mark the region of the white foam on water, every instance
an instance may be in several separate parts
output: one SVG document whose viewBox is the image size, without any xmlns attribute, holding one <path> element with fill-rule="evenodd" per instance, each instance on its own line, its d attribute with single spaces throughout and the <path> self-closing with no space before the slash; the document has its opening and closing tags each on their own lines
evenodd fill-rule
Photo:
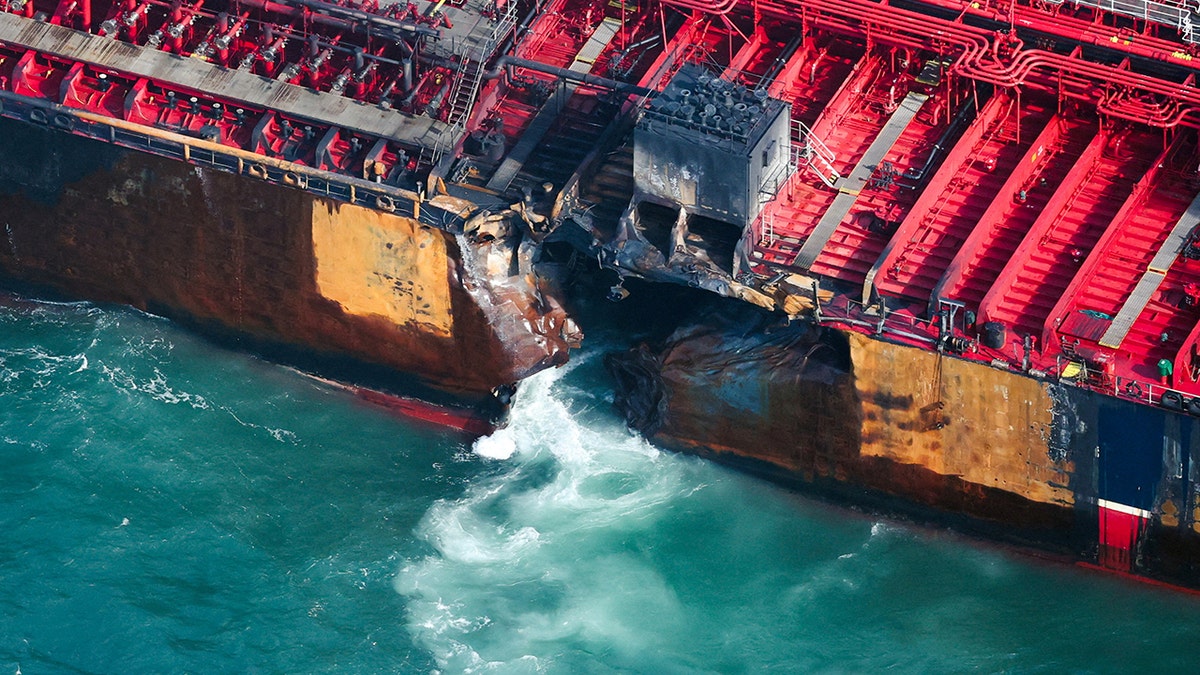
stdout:
<svg viewBox="0 0 1200 675">
<path fill-rule="evenodd" d="M 516 440 L 507 428 L 498 430 L 491 435 L 478 439 L 473 446 L 473 451 L 478 455 L 489 459 L 506 460 L 512 457 L 516 450 Z"/>
<path fill-rule="evenodd" d="M 39 345 L 29 347 L 0 348 L 0 394 L 11 393 L 27 394 L 32 391 L 54 386 L 59 375 L 79 373 L 86 367 L 87 360 L 85 354 L 57 354 Z"/>
<path fill-rule="evenodd" d="M 589 651 L 604 652 L 617 662 L 636 660 L 632 655 L 654 653 L 660 641 L 683 630 L 683 610 L 672 584 L 623 540 L 649 528 L 667 511 L 662 506 L 696 493 L 697 485 L 684 479 L 686 460 L 658 452 L 614 419 L 610 425 L 582 425 L 557 391 L 563 369 L 540 374 L 524 382 L 514 402 L 509 426 L 475 445 L 476 455 L 505 462 L 507 471 L 471 485 L 460 499 L 438 501 L 426 514 L 416 532 L 436 553 L 404 563 L 395 580 L 395 589 L 406 597 L 408 627 L 445 672 L 481 673 L 568 672 Z"/>
<path fill-rule="evenodd" d="M 168 383 L 166 377 L 160 369 L 155 366 L 152 376 L 146 377 L 131 373 L 119 366 L 113 367 L 101 364 L 101 371 L 116 388 L 132 393 L 143 394 L 158 402 L 174 405 L 184 404 L 196 409 L 206 410 L 211 407 L 207 400 L 200 395 L 174 389 Z"/>
<path fill-rule="evenodd" d="M 283 443 L 294 444 L 298 442 L 298 436 L 292 431 L 280 428 L 273 428 L 243 420 L 233 409 L 228 406 L 220 405 L 218 409 L 227 414 L 241 426 L 252 429 L 264 431 L 276 441 Z M 205 401 L 203 408 L 208 409 L 207 401 Z"/>
<path fill-rule="evenodd" d="M 478 460 L 497 471 L 481 472 L 460 497 L 440 501 L 427 511 L 415 534 L 432 553 L 409 558 L 399 569 L 393 585 L 405 598 L 407 630 L 445 673 L 659 673 L 752 672 L 771 663 L 790 673 L 814 668 L 840 652 L 828 645 L 830 616 L 841 622 L 844 608 L 868 601 L 873 590 L 892 587 L 897 568 L 888 560 L 911 539 L 903 526 L 863 518 L 833 530 L 801 515 L 793 500 L 777 489 L 691 457 L 656 450 L 615 418 L 586 409 L 606 403 L 561 370 L 542 373 L 523 383 L 514 401 L 510 426 L 473 447 Z"/>
</svg>

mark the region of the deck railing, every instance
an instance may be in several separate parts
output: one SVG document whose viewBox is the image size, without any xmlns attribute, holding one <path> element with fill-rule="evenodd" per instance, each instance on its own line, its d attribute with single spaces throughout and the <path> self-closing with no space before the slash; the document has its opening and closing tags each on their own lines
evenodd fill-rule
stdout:
<svg viewBox="0 0 1200 675">
<path fill-rule="evenodd" d="M 430 159 L 431 164 L 437 164 L 445 153 L 449 151 L 463 137 L 482 84 L 484 70 L 489 62 L 496 53 L 498 48 L 515 28 L 517 3 L 511 2 L 505 4 L 504 13 L 498 17 L 492 31 L 484 42 L 464 58 L 465 69 L 455 80 L 448 98 L 450 109 L 446 117 L 447 125 L 438 136 L 434 144 Z"/>
<path fill-rule="evenodd" d="M 1073 4 L 1094 7 L 1101 10 L 1166 25 L 1176 29 L 1184 40 L 1195 43 L 1200 41 L 1200 35 L 1195 34 L 1196 23 L 1200 18 L 1200 3 L 1195 0 L 1169 0 L 1165 1 L 1149 0 L 1071 0 Z M 1059 0 L 1054 4 L 1060 4 L 1064 0 Z"/>
<path fill-rule="evenodd" d="M 0 91 L 0 116 L 52 129 L 60 133 L 76 135 L 143 152 L 303 191 L 319 196 L 412 218 L 439 229 L 452 230 L 462 226 L 462 217 L 430 204 L 422 195 L 412 191 L 266 156 L 169 131 L 154 128 Z"/>
<path fill-rule="evenodd" d="M 826 185 L 833 187 L 841 176 L 834 166 L 835 155 L 821 140 L 813 134 L 811 129 L 797 119 L 793 124 L 792 134 L 794 149 L 798 156 L 800 164 L 812 170 Z"/>
<path fill-rule="evenodd" d="M 814 306 L 813 318 L 818 324 L 851 330 L 883 339 L 949 355 L 1066 386 L 1086 388 L 1102 394 L 1189 414 L 1200 416 L 1200 396 L 1179 390 L 1149 378 L 1107 374 L 1103 368 L 1088 364 L 1085 360 L 1059 357 L 1054 365 L 1041 369 L 1033 367 L 1017 342 L 1010 343 L 1012 354 L 985 347 L 958 327 L 942 325 L 940 318 L 923 318 L 904 311 L 889 311 L 877 305 L 865 305 L 847 296 L 836 296 L 831 300 L 821 301 L 819 288 L 814 284 L 812 295 Z"/>
</svg>

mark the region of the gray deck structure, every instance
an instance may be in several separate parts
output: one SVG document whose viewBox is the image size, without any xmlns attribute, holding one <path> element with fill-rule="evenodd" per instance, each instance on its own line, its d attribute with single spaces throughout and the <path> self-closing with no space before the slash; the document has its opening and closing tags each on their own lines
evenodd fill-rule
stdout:
<svg viewBox="0 0 1200 675">
<path fill-rule="evenodd" d="M 336 93 L 319 91 L 239 70 L 227 68 L 199 59 L 174 54 L 27 18 L 10 13 L 0 13 L 0 41 L 66 59 L 85 61 L 115 73 L 147 78 L 185 90 L 221 92 L 222 96 L 243 103 L 249 108 L 274 110 L 288 116 L 334 126 L 376 137 L 402 140 L 426 147 L 433 147 L 446 125 L 426 115 L 408 115 L 393 109 L 363 103 Z M 454 35 L 454 40 L 464 43 L 475 39 L 472 32 Z M 490 33 L 490 28 L 483 24 L 478 31 Z"/>
<path fill-rule="evenodd" d="M 561 93 L 553 95 L 544 103 L 521 135 L 520 139 L 504 159 L 487 183 L 489 189 L 500 191 L 506 190 L 518 174 L 532 153 L 558 117 L 564 104 L 580 85 L 572 80 L 562 83 Z M 593 68 L 595 61 L 615 36 L 620 28 L 620 22 L 612 18 L 605 18 L 574 59 L 568 69 L 578 73 L 589 73 Z"/>
</svg>

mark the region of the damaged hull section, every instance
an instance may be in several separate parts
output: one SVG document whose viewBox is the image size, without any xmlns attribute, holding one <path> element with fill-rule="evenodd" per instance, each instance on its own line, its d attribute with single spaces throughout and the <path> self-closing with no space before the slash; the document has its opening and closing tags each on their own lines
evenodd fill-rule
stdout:
<svg viewBox="0 0 1200 675">
<path fill-rule="evenodd" d="M 460 226 L 474 207 L 444 195 L 421 206 L 452 226 L 441 230 L 405 212 L 371 209 L 277 185 L 9 121 L 0 121 L 0 132 L 9 140 L 0 151 L 0 207 L 6 215 L 0 250 L 0 272 L 8 280 L 91 300 L 124 303 L 163 315 L 332 377 L 468 404 L 492 402 L 493 392 L 545 367 L 565 361 L 573 327 L 559 306 L 541 294 L 532 273 L 514 274 L 509 265 L 517 255 L 513 241 L 495 240 L 486 245 L 465 245 Z M 489 260 L 503 258 L 502 270 Z"/>
<path fill-rule="evenodd" d="M 901 344 L 804 322 L 781 323 L 767 315 L 751 311 L 714 315 L 676 331 L 659 352 L 641 348 L 608 359 L 618 385 L 617 404 L 630 422 L 663 447 L 700 454 L 815 494 L 871 507 L 1096 564 L 1115 571 L 1143 575 L 1190 587 L 1200 586 L 1200 572 L 1194 563 L 1200 544 L 1197 477 L 1190 458 L 1200 433 L 1200 421 L 1184 415 L 1122 402 L 1078 387 L 1048 382 Z"/>
</svg>

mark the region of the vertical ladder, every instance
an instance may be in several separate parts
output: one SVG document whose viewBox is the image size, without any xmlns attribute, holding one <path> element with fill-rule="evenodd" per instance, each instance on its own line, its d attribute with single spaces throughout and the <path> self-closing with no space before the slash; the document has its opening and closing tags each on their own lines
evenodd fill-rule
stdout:
<svg viewBox="0 0 1200 675">
<path fill-rule="evenodd" d="M 762 226 L 759 243 L 760 245 L 773 246 L 776 240 L 774 228 L 774 211 L 767 209 L 762 212 L 761 222 Z"/>
</svg>

